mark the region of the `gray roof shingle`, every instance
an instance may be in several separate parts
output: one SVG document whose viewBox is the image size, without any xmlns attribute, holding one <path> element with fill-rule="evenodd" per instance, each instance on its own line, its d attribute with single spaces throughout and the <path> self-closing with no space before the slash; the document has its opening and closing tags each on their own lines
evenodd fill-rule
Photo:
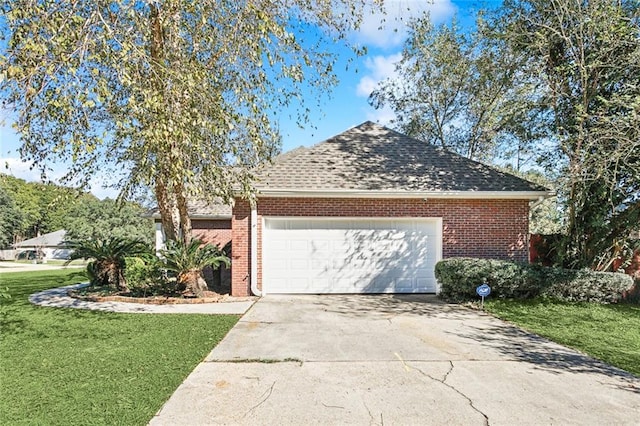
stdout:
<svg viewBox="0 0 640 426">
<path fill-rule="evenodd" d="M 226 204 L 219 198 L 215 198 L 213 201 L 201 199 L 188 200 L 187 203 L 188 214 L 193 219 L 224 219 L 231 218 L 232 214 L 232 207 L 230 204 Z M 155 219 L 160 219 L 160 211 L 156 208 L 146 216 Z"/>
<path fill-rule="evenodd" d="M 67 230 L 58 230 L 53 232 L 47 233 L 40 236 L 25 240 L 21 242 L 12 245 L 16 248 L 43 247 L 63 247 L 66 234 Z"/>
<path fill-rule="evenodd" d="M 229 217 L 230 219 L 232 212 L 232 206 L 229 204 L 225 204 L 220 198 L 216 198 L 213 202 L 208 200 L 189 200 L 187 204 L 188 212 L 191 217 Z"/>
<path fill-rule="evenodd" d="M 307 148 L 302 147 L 277 157 L 273 164 L 265 166 L 258 174 L 257 189 L 265 193 L 278 190 L 308 192 L 336 191 L 445 192 L 491 192 L 502 191 L 525 192 L 549 192 L 545 188 L 517 177 L 397 132 L 377 124 L 367 121 L 325 141 Z"/>
</svg>

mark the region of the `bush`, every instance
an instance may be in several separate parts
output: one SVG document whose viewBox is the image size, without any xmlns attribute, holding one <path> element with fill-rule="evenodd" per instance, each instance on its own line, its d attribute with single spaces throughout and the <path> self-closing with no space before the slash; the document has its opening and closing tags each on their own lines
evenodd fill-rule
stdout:
<svg viewBox="0 0 640 426">
<path fill-rule="evenodd" d="M 126 258 L 126 267 L 124 273 L 131 294 L 137 297 L 144 297 L 152 295 L 171 295 L 176 293 L 175 284 L 168 279 L 166 271 L 163 269 L 161 260 L 153 254 L 147 256 Z"/>
<path fill-rule="evenodd" d="M 67 242 L 67 247 L 73 251 L 69 259 L 65 265 L 76 259 L 93 259 L 87 266 L 87 272 L 89 276 L 91 285 L 98 287 L 111 287 L 119 291 L 125 292 L 129 291 L 124 274 L 126 267 L 125 259 L 128 257 L 143 256 L 151 251 L 142 241 L 116 237 L 112 237 L 105 240 L 79 240 Z"/>
<path fill-rule="evenodd" d="M 477 300 L 476 287 L 484 282 L 492 287 L 492 297 L 516 299 L 527 299 L 537 297 L 546 297 L 566 301 L 582 301 L 606 303 L 614 303 L 621 300 L 623 294 L 633 286 L 633 280 L 629 276 L 617 273 L 597 272 L 589 270 L 569 270 L 560 268 L 498 260 L 467 258 L 450 258 L 437 263 L 435 270 L 436 277 L 441 286 L 441 297 L 448 300 L 457 301 Z"/>
<path fill-rule="evenodd" d="M 167 249 L 160 252 L 163 258 L 163 267 L 167 270 L 177 274 L 178 288 L 201 298 L 208 289 L 202 273 L 205 267 L 209 266 L 215 270 L 223 263 L 228 267 L 230 266 L 230 260 L 218 246 L 210 244 L 203 244 L 203 242 L 197 239 L 193 239 L 188 243 L 172 241 L 167 241 Z"/>
<path fill-rule="evenodd" d="M 543 290 L 542 295 L 555 299 L 566 301 L 577 301 L 607 303 L 615 303 L 622 300 L 624 293 L 630 290 L 633 286 L 633 279 L 629 276 L 621 273 L 601 272 L 596 272 L 588 269 L 578 270 L 570 270 L 559 268 L 546 268 L 546 280 L 551 284 Z"/>
<path fill-rule="evenodd" d="M 155 284 L 164 279 L 164 274 L 160 266 L 160 263 L 156 256 L 152 255 L 151 256 L 139 257 L 128 257 L 125 261 L 126 265 L 124 274 L 128 286 L 132 288 L 148 286 Z"/>
</svg>

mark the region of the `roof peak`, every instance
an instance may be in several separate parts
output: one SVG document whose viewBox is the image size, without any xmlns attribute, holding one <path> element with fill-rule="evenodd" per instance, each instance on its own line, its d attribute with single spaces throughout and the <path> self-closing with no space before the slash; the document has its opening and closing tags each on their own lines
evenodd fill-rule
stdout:
<svg viewBox="0 0 640 426">
<path fill-rule="evenodd" d="M 509 192 L 546 191 L 542 187 L 510 174 L 496 170 L 492 167 L 403 134 L 380 124 L 368 120 L 339 134 L 308 147 L 301 147 L 277 157 L 273 164 L 265 166 L 258 174 L 259 181 L 256 186 L 260 191 L 285 190 L 294 192 L 323 191 L 434 192 Z"/>
</svg>

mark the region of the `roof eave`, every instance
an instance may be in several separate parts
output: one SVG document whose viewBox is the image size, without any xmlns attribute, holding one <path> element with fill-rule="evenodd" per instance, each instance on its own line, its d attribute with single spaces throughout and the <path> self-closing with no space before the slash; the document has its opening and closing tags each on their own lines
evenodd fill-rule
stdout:
<svg viewBox="0 0 640 426">
<path fill-rule="evenodd" d="M 386 191 L 364 190 L 298 190 L 276 189 L 264 189 L 259 191 L 258 198 L 262 197 L 285 198 L 362 198 L 393 199 L 403 198 L 406 199 L 422 199 L 426 198 L 435 199 L 517 199 L 536 200 L 548 198 L 556 194 L 552 191 Z"/>
<path fill-rule="evenodd" d="M 230 214 L 223 215 L 217 214 L 210 215 L 206 214 L 189 214 L 190 219 L 203 220 L 228 220 L 232 219 L 232 215 Z M 162 216 L 158 213 L 154 213 L 154 214 L 147 216 L 156 220 L 160 220 Z"/>
</svg>

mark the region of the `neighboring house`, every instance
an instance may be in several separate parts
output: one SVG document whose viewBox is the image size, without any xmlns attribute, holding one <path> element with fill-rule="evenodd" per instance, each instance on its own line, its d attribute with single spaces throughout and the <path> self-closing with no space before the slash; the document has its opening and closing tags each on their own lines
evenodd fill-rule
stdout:
<svg viewBox="0 0 640 426">
<path fill-rule="evenodd" d="M 437 293 L 439 288 L 434 276 L 434 265 L 442 258 L 461 256 L 528 261 L 529 205 L 552 194 L 547 189 L 370 122 L 365 123 L 309 148 L 299 148 L 280 156 L 257 172 L 257 200 L 253 208 L 246 200 L 235 199 L 230 221 L 233 245 L 231 279 L 231 295 L 287 293 Z"/>
<path fill-rule="evenodd" d="M 54 259 L 65 260 L 69 258 L 71 250 L 67 249 L 64 243 L 66 232 L 65 230 L 59 230 L 54 232 L 49 233 L 14 244 L 13 247 L 17 250 L 16 257 L 18 258 L 23 257 L 27 259 L 36 258 L 43 260 Z"/>
</svg>

